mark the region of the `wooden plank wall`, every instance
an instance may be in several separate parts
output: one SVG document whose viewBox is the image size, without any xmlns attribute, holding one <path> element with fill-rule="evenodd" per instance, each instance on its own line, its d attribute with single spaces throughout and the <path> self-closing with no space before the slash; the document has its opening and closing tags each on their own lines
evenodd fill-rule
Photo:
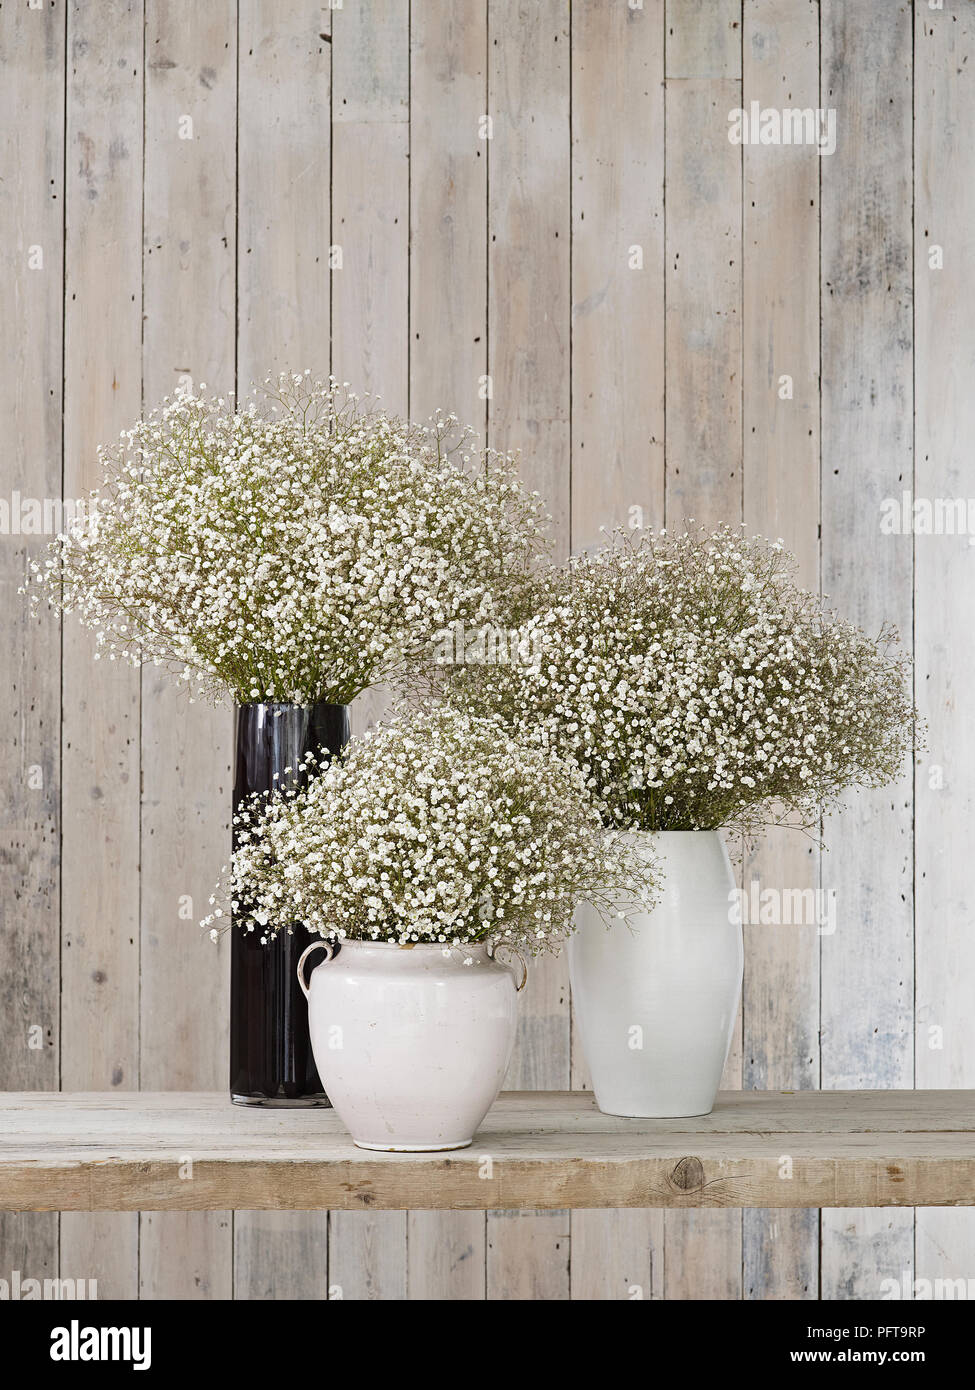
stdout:
<svg viewBox="0 0 975 1390">
<path fill-rule="evenodd" d="M 975 757 L 975 674 L 972 644 L 964 638 L 973 588 L 971 538 L 918 536 L 914 576 L 916 687 L 931 720 L 929 749 L 919 761 L 914 786 L 915 840 L 915 1074 L 917 1086 L 968 1087 L 975 1081 L 975 1017 L 963 1002 L 964 984 L 975 974 L 975 944 L 966 874 L 972 840 L 973 790 L 965 769 Z M 970 271 L 975 262 L 975 183 L 963 173 L 971 156 L 964 148 L 975 119 L 975 92 L 953 80 L 975 61 L 975 14 L 971 5 L 940 26 L 945 16 L 918 6 L 915 18 L 914 105 L 914 219 L 913 230 L 915 375 L 914 490 L 916 497 L 969 496 L 973 491 L 972 437 L 975 426 L 975 400 L 968 387 L 975 364 L 975 322 L 966 309 L 971 297 Z M 923 1209 L 916 1212 L 914 1268 L 918 1279 L 956 1278 L 973 1267 L 973 1218 L 953 1222 L 941 1210 Z M 910 538 L 899 537 L 896 542 L 906 551 Z"/>
<path fill-rule="evenodd" d="M 884 535 L 882 499 L 975 496 L 971 459 L 975 162 L 971 141 L 975 3 L 819 0 L 516 0 L 223 0 L 192 8 L 173 0 L 28 0 L 0 6 L 0 308 L 8 359 L 0 383 L 4 428 L 0 499 L 78 497 L 98 476 L 93 448 L 186 379 L 230 391 L 283 367 L 328 372 L 420 419 L 442 405 L 499 447 L 520 449 L 524 474 L 547 497 L 560 553 L 597 544 L 601 527 L 738 521 L 787 541 L 804 580 L 868 627 L 893 618 L 915 651 L 917 695 L 931 726 L 929 748 L 894 790 L 862 798 L 826 826 L 827 853 L 778 834 L 742 866 L 764 886 L 836 890 L 837 928 L 747 926 L 743 1008 L 725 1084 L 764 1088 L 974 1086 L 975 1031 L 965 985 L 975 969 L 966 869 L 973 805 L 975 671 L 966 641 L 972 559 L 966 536 Z M 188 703 L 155 674 L 93 663 L 87 634 L 26 611 L 16 589 L 45 537 L 0 533 L 0 707 L 9 733 L 1 771 L 0 1087 L 33 1089 L 222 1087 L 226 1079 L 227 961 L 193 931 L 228 846 L 230 716 Z M 16 1215 L 0 1217 L 0 1273 L 97 1278 L 102 1296 L 504 1299 L 878 1297 L 881 1279 L 968 1277 L 975 1266 L 975 1221 L 962 1212 L 748 1212 L 268 1214 Z M 572 1031 L 565 964 L 559 959 L 534 970 L 508 1084 L 531 1088 L 589 1084 Z M 729 142 L 728 112 L 760 105 L 835 109 L 836 150 Z M 359 729 L 383 713 L 385 701 L 367 698 L 354 713 Z"/>
<path fill-rule="evenodd" d="M 59 623 L 31 619 L 17 593 L 28 561 L 43 554 L 44 538 L 13 535 L 0 536 L 0 638 L 4 675 L 0 688 L 0 709 L 6 730 L 0 779 L 2 812 L 0 851 L 0 1013 L 4 1031 L 0 1084 L 11 1089 L 57 1089 L 60 1077 L 60 960 L 61 882 L 59 866 L 62 812 L 61 651 Z M 59 497 L 62 489 L 62 388 L 63 384 L 65 15 L 19 8 L 0 11 L 0 60 L 6 117 L 0 125 L 0 318 L 11 345 L 0 380 L 0 401 L 4 430 L 1 496 Z M 58 1275 L 58 1217 L 48 1213 L 0 1215 L 0 1264 L 45 1278 Z M 21 119 L 29 108 L 36 112 L 34 120 Z"/>
<path fill-rule="evenodd" d="M 329 367 L 331 276 L 329 266 L 331 191 L 331 15 L 326 9 L 318 26 L 308 25 L 309 10 L 304 0 L 269 5 L 260 0 L 241 0 L 238 13 L 237 314 L 237 383 L 241 393 L 268 375 L 300 365 L 324 375 Z M 234 1215 L 233 1253 L 235 1298 L 319 1298 L 327 1296 L 328 1214 L 319 1212 L 289 1213 L 241 1212 Z M 290 205 L 292 215 L 281 217 L 278 210 Z"/>
<path fill-rule="evenodd" d="M 487 241 L 488 143 L 482 120 L 488 109 L 488 7 L 459 7 L 451 0 L 433 0 L 413 8 L 410 41 L 410 231 L 409 396 L 411 413 L 424 419 L 441 406 L 485 436 L 488 402 L 483 382 L 488 370 Z M 485 1298 L 487 1219 L 482 1212 L 410 1213 L 407 1224 L 407 1272 L 409 1297 L 463 1301 Z"/>
<path fill-rule="evenodd" d="M 838 131 L 837 152 L 824 161 L 821 177 L 822 523 L 822 586 L 846 613 L 871 629 L 887 617 L 908 635 L 912 628 L 912 573 L 910 545 L 881 533 L 877 521 L 882 500 L 912 486 L 912 17 L 909 5 L 853 6 L 832 2 L 822 5 L 821 104 L 851 113 Z M 838 930 L 822 939 L 821 1072 L 823 1087 L 909 1086 L 913 1083 L 913 871 L 911 777 L 898 787 L 863 796 L 828 824 L 822 882 L 837 891 Z M 835 1297 L 857 1284 L 878 1282 L 888 1268 L 909 1269 L 913 1262 L 913 1220 L 909 1212 L 824 1213 L 821 1282 L 824 1297 Z M 862 62 L 849 62 L 851 46 L 862 55 Z M 942 15 L 952 25 L 958 15 Z"/>
<path fill-rule="evenodd" d="M 747 145 L 743 152 L 743 273 L 742 296 L 743 368 L 743 520 L 761 533 L 782 538 L 797 557 L 801 581 L 813 590 L 818 586 L 820 453 L 819 406 L 819 159 L 803 147 Z M 790 931 L 752 923 L 747 934 L 747 987 L 743 992 L 743 1085 L 760 1089 L 797 1089 L 819 1086 L 819 939 L 813 930 Z M 743 90 L 764 107 L 818 106 L 818 6 L 809 0 L 748 0 L 744 8 Z M 745 1297 L 809 1298 L 816 1290 L 819 1217 L 815 1211 L 744 1212 L 742 1290 Z M 784 883 L 800 888 L 818 887 L 818 853 L 804 837 L 774 831 L 744 866 L 745 882 Z M 781 377 L 792 377 L 792 398 L 780 398 Z M 791 227 L 788 240 L 780 234 L 785 222 Z M 781 1007 L 783 997 L 793 1001 L 789 1010 Z"/>
<path fill-rule="evenodd" d="M 67 17 L 68 84 L 65 185 L 64 388 L 64 492 L 77 498 L 100 481 L 96 445 L 114 437 L 138 415 L 142 399 L 143 13 L 141 0 L 132 0 L 111 16 L 90 6 L 72 3 Z M 91 637 L 77 623 L 64 624 L 62 673 L 65 692 L 62 721 L 64 822 L 72 830 L 62 838 L 62 895 L 70 910 L 62 914 L 62 1028 L 69 1045 L 63 1049 L 61 1084 L 65 1089 L 138 1089 L 140 1076 L 140 677 L 138 671 L 91 659 Z M 60 1221 L 62 1267 L 104 1269 L 104 1296 L 135 1297 L 138 1287 L 139 1216 L 65 1214 Z M 98 873 L 92 876 L 92 846 L 98 846 Z"/>
</svg>

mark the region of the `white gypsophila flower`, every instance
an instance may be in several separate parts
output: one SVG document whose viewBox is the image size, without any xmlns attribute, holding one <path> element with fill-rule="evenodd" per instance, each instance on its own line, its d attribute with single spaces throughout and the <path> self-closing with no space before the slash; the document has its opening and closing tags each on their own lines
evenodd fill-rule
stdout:
<svg viewBox="0 0 975 1390">
<path fill-rule="evenodd" d="M 237 844 L 226 886 L 236 916 L 248 930 L 288 930 L 297 922 L 326 937 L 458 945 L 488 939 L 535 953 L 555 949 L 571 929 L 575 903 L 585 897 L 608 917 L 630 893 L 651 905 L 657 868 L 640 860 L 623 837 L 606 833 L 577 770 L 549 752 L 511 740 L 500 723 L 441 708 L 427 713 L 396 718 L 352 742 L 341 756 L 294 795 L 257 796 L 236 818 Z M 202 925 L 215 930 L 213 912 Z"/>
<path fill-rule="evenodd" d="M 565 571 L 552 570 L 538 585 L 534 616 L 526 624 L 546 658 L 535 668 L 517 665 L 451 669 L 442 678 L 448 703 L 476 714 L 497 713 L 514 735 L 572 758 L 585 777 L 607 825 L 622 829 L 689 830 L 731 826 L 749 832 L 771 822 L 816 826 L 823 811 L 851 785 L 879 786 L 895 779 L 911 743 L 914 717 L 907 660 L 891 650 L 896 634 L 887 627 L 874 639 L 824 609 L 818 597 L 795 586 L 790 559 L 779 544 L 725 527 L 714 532 L 648 533 L 637 543 L 619 531 L 601 551 L 576 557 Z"/>
<path fill-rule="evenodd" d="M 489 623 L 500 603 L 511 604 L 538 557 L 544 521 L 537 496 L 521 487 L 511 457 L 475 452 L 470 431 L 457 435 L 455 417 L 439 415 L 427 429 L 399 421 L 361 403 L 333 380 L 316 382 L 307 374 L 282 377 L 242 406 L 183 392 L 122 434 L 118 447 L 101 452 L 107 478 L 76 525 L 54 542 L 46 564 L 33 566 L 30 587 L 95 630 L 98 653 L 164 666 L 206 696 L 230 693 L 240 702 L 348 703 L 360 690 L 408 672 L 436 634 L 452 621 Z"/>
</svg>

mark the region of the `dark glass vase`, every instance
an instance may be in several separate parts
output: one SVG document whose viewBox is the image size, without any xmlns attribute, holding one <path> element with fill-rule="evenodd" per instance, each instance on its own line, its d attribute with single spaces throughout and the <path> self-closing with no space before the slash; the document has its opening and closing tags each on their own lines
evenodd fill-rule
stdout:
<svg viewBox="0 0 975 1390">
<path fill-rule="evenodd" d="M 301 953 L 314 937 L 304 926 L 295 924 L 291 932 L 281 931 L 262 944 L 259 931 L 246 932 L 235 924 L 231 934 L 231 1097 L 234 1103 L 292 1107 L 330 1104 L 319 1078 L 311 1049 L 306 1001 L 297 981 L 296 967 Z M 306 754 L 313 753 L 320 765 L 339 753 L 349 739 L 348 711 L 346 706 L 322 704 L 308 706 L 262 703 L 239 706 L 236 711 L 235 746 L 234 813 L 250 793 L 274 789 L 295 790 L 307 782 L 307 774 L 296 771 Z"/>
</svg>

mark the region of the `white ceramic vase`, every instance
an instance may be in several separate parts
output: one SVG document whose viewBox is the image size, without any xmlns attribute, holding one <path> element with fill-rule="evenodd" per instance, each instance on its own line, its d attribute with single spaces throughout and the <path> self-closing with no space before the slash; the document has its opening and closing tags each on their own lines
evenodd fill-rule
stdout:
<svg viewBox="0 0 975 1390">
<path fill-rule="evenodd" d="M 337 947 L 318 940 L 304 951 L 298 965 L 298 978 L 308 999 L 311 1043 L 318 1071 L 331 1102 L 359 1148 L 396 1151 L 428 1151 L 467 1147 L 499 1091 L 513 1048 L 517 1019 L 517 996 L 528 975 L 523 959 L 520 972 L 491 954 L 483 943 L 453 949 L 425 942 L 403 947 L 393 943 L 345 940 Z M 309 986 L 304 975 L 305 960 L 318 950 L 326 957 L 313 971 Z"/>
<path fill-rule="evenodd" d="M 589 903 L 578 906 L 568 948 L 573 1007 L 597 1102 L 603 1113 L 644 1117 L 683 1117 L 709 1113 L 713 1107 L 737 1015 L 743 972 L 743 936 L 733 896 L 735 883 L 727 853 L 718 831 L 633 833 L 630 841 L 650 854 L 655 851 L 664 873 L 660 900 L 649 914 L 634 902 L 629 925 L 619 921 L 608 927 Z"/>
</svg>

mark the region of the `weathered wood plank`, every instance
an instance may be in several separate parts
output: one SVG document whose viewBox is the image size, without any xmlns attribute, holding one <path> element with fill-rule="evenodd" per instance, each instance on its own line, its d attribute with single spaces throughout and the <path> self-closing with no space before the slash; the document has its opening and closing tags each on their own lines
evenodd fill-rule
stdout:
<svg viewBox="0 0 975 1390">
<path fill-rule="evenodd" d="M 975 972 L 975 943 L 970 902 L 970 865 L 975 806 L 970 770 L 975 764 L 975 659 L 970 638 L 972 581 L 973 503 L 965 501 L 967 535 L 919 535 L 914 543 L 916 689 L 929 720 L 928 748 L 920 757 L 915 781 L 916 985 L 916 1084 L 923 1087 L 968 1086 L 975 1077 L 975 1021 L 967 998 Z M 916 499 L 966 499 L 975 496 L 970 444 L 975 430 L 975 401 L 971 387 L 975 362 L 975 326 L 970 309 L 975 241 L 975 163 L 970 134 L 975 126 L 975 97 L 966 76 L 975 59 L 975 12 L 970 5 L 936 12 L 918 4 L 914 22 L 914 237 L 916 430 L 914 492 Z M 969 1212 L 949 1218 L 924 1208 L 916 1213 L 915 1276 L 922 1280 L 970 1278 L 975 1267 L 975 1222 Z M 887 536 L 887 544 L 906 556 L 912 547 L 910 537 Z M 912 489 L 906 477 L 897 491 Z"/>
<path fill-rule="evenodd" d="M 231 1193 L 206 1208 L 156 1209 L 156 1196 L 150 1192 L 151 1200 L 144 1200 L 140 1223 L 140 1299 L 191 1300 L 218 1300 L 230 1297 L 232 1282 L 232 1213 L 223 1206 L 232 1204 Z"/>
<path fill-rule="evenodd" d="M 556 547 L 565 553 L 569 544 L 569 518 L 570 156 L 570 26 L 567 0 L 520 1 L 515 7 L 492 0 L 489 4 L 489 95 L 493 134 L 489 144 L 489 369 L 492 393 L 488 408 L 491 445 L 499 449 L 521 449 L 523 473 L 544 498 L 553 518 Z"/>
<path fill-rule="evenodd" d="M 912 557 L 880 531 L 881 501 L 899 490 L 912 471 L 912 19 L 909 5 L 851 6 L 825 0 L 821 7 L 821 108 L 836 110 L 836 153 L 821 159 L 822 387 L 822 587 L 842 614 L 874 632 L 884 619 L 896 622 L 909 643 L 912 623 Z M 836 891 L 837 931 L 822 938 L 822 1084 L 832 1087 L 903 1086 L 913 1083 L 913 869 L 911 783 L 909 766 L 901 783 L 881 792 L 857 795 L 849 810 L 828 820 L 822 885 Z M 906 1211 L 891 1222 L 864 1221 L 861 1240 L 855 1217 L 823 1214 L 822 1297 L 876 1297 L 870 1258 L 860 1268 L 858 1251 L 873 1250 L 879 1267 L 908 1268 L 913 1256 L 913 1219 Z"/>
<path fill-rule="evenodd" d="M 798 559 L 798 581 L 815 592 L 819 585 L 819 154 L 813 145 L 749 144 L 743 147 L 743 481 L 744 519 L 751 530 L 781 540 Z M 819 930 L 815 920 L 799 925 L 745 923 L 746 958 L 743 1003 L 743 1084 L 748 1087 L 816 1087 L 819 1073 Z M 752 100 L 766 108 L 817 108 L 819 83 L 818 6 L 811 0 L 745 0 L 744 13 L 742 107 L 749 111 Z M 818 1280 L 819 1218 L 815 1212 L 766 1213 L 746 1212 L 743 1221 L 744 1295 L 765 1298 L 815 1297 Z M 805 890 L 819 885 L 819 852 L 805 835 L 773 830 L 744 864 L 744 885 Z"/>
<path fill-rule="evenodd" d="M 305 0 L 243 0 L 239 6 L 237 298 L 237 381 L 242 395 L 255 383 L 285 370 L 327 377 L 330 365 L 331 50 L 329 9 L 312 12 Z M 323 1212 L 272 1215 L 241 1212 L 234 1217 L 234 1298 L 327 1297 L 328 1216 Z"/>
<path fill-rule="evenodd" d="M 490 145 L 484 123 L 487 112 L 487 16 L 485 8 L 458 6 L 450 0 L 431 0 L 412 11 L 410 102 L 410 272 L 409 391 L 411 416 L 423 421 L 439 408 L 457 415 L 462 424 L 477 429 L 483 440 L 487 411 L 483 382 L 487 369 L 487 170 Z"/>
<path fill-rule="evenodd" d="M 488 1115 L 507 1131 L 539 1136 L 556 1134 L 569 1125 L 573 1133 L 636 1135 L 638 1144 L 644 1131 L 667 1136 L 696 1134 L 739 1135 L 754 1132 L 769 1134 L 969 1133 L 975 1131 L 972 1092 L 959 1090 L 764 1091 L 720 1091 L 711 1114 L 679 1120 L 637 1120 L 600 1113 L 591 1091 L 503 1091 Z M 269 1150 L 279 1150 L 297 1139 L 314 1144 L 319 1133 L 343 1132 L 335 1114 L 327 1111 L 226 1108 L 216 1103 L 222 1092 L 63 1093 L 25 1092 L 0 1093 L 0 1114 L 11 1119 L 6 1139 L 15 1133 L 57 1143 L 68 1132 L 85 1132 L 90 1123 L 97 1123 L 99 1135 L 115 1140 L 152 1135 L 152 1125 L 160 1123 L 168 1134 L 189 1134 L 203 1126 L 208 1134 L 232 1142 L 235 1136 L 246 1144 L 255 1133 Z M 55 1110 L 72 1119 L 53 1121 Z M 413 1155 L 396 1161 L 414 1161 Z M 0 1130 L 0 1146 L 6 1133 Z"/>
<path fill-rule="evenodd" d="M 22 534 L 21 501 L 50 510 L 62 493 L 61 401 L 65 57 L 63 9 L 7 5 L 0 13 L 0 310 L 8 349 L 5 370 L 0 376 L 0 416 L 6 424 L 1 496 L 7 516 L 0 538 L 0 643 L 7 678 L 0 682 L 0 714 L 8 748 L 0 778 L 0 1016 L 5 1021 L 0 1074 L 5 1085 L 57 1088 L 59 1075 L 59 884 L 61 659 L 59 622 L 50 611 L 31 612 L 20 593 L 29 560 L 40 559 L 51 534 Z M 25 1277 L 49 1277 L 57 1272 L 58 1224 L 56 1216 L 0 1217 L 0 1270 L 19 1269 Z"/>
<path fill-rule="evenodd" d="M 60 1269 L 65 1269 L 65 1277 L 80 1279 L 89 1277 L 87 1268 L 72 1269 L 66 1262 L 62 1265 L 59 1258 L 59 1221 L 65 1219 L 53 1211 L 12 1211 L 0 1210 L 0 1268 L 3 1272 L 1 1276 L 9 1282 L 16 1270 L 23 1279 L 32 1278 L 42 1281 L 60 1276 Z M 98 1216 L 86 1215 L 80 1220 L 97 1221 L 104 1219 Z M 106 1219 L 117 1222 L 120 1218 L 113 1213 Z"/>
<path fill-rule="evenodd" d="M 334 1111 L 270 1111 L 229 1107 L 222 1093 L 6 1094 L 0 1097 L 0 1209 L 127 1210 L 190 1213 L 233 1206 L 280 1212 L 329 1207 L 344 1213 L 418 1209 L 493 1210 L 488 1238 L 514 1239 L 501 1224 L 523 1219 L 530 1255 L 533 1240 L 542 1258 L 527 1258 L 502 1281 L 492 1284 L 489 1258 L 488 1296 L 552 1296 L 550 1260 L 568 1265 L 566 1210 L 652 1206 L 685 1210 L 704 1207 L 975 1205 L 975 1096 L 971 1091 L 875 1092 L 721 1093 L 714 1114 L 686 1121 L 628 1121 L 600 1114 L 588 1092 L 505 1094 L 491 1110 L 471 1148 L 446 1154 L 380 1155 L 355 1148 Z M 339 1265 L 333 1261 L 328 1280 L 348 1297 L 385 1296 L 369 1248 L 383 1233 L 350 1217 Z M 671 1273 L 680 1288 L 721 1287 L 721 1270 Z M 220 1265 L 216 1246 L 192 1273 L 210 1279 Z M 792 1160 L 792 1177 L 783 1174 L 782 1154 Z M 143 1286 L 155 1287 L 144 1263 Z"/>
<path fill-rule="evenodd" d="M 572 7 L 572 285 L 571 548 L 575 552 L 601 543 L 605 529 L 655 527 L 663 524 L 664 352 L 664 49 L 663 0 L 652 0 L 640 10 L 621 5 L 610 8 L 588 0 Z M 631 1286 L 649 1299 L 653 1277 L 662 1282 L 663 1221 L 660 1213 L 573 1212 L 571 1219 L 571 1298 L 582 1300 L 631 1297 Z M 571 1085 L 589 1087 L 589 1072 L 573 1025 Z"/>
<path fill-rule="evenodd" d="M 407 0 L 364 0 L 333 13 L 333 168 L 332 241 L 342 255 L 332 272 L 332 362 L 334 374 L 359 392 L 379 395 L 389 411 L 405 414 L 408 410 L 409 190 L 409 8 Z"/>
<path fill-rule="evenodd" d="M 366 0 L 333 13 L 332 158 L 332 373 L 358 394 L 376 398 L 391 414 L 409 414 L 409 211 L 410 205 L 409 92 L 409 0 Z M 365 691 L 351 706 L 352 733 L 363 733 L 390 708 L 388 691 Z"/>
<path fill-rule="evenodd" d="M 665 519 L 668 527 L 679 529 L 692 519 L 700 524 L 734 523 L 741 519 L 742 453 L 741 425 L 742 151 L 728 141 L 728 112 L 741 105 L 740 28 L 740 5 L 702 6 L 682 2 L 666 6 L 666 163 L 665 170 L 666 340 Z M 665 1219 L 664 1288 L 666 1298 L 738 1298 L 741 1290 L 741 1220 L 733 1213 L 680 1212 Z M 738 1022 L 722 1084 L 741 1085 L 741 1026 Z"/>
<path fill-rule="evenodd" d="M 509 1207 L 489 1211 L 487 1223 L 487 1271 L 486 1296 L 489 1301 L 549 1301 L 566 1299 L 570 1283 L 570 1214 L 561 1192 L 557 1210 L 546 1210 L 548 1203 L 542 1200 L 542 1189 L 538 1187 L 526 1211 Z M 505 1201 L 510 1202 L 511 1186 L 505 1190 Z"/>
<path fill-rule="evenodd" d="M 487 403 L 483 385 L 487 370 L 487 132 L 486 7 L 455 5 L 452 0 L 429 0 L 411 8 L 410 57 L 410 256 L 409 395 L 411 416 L 424 421 L 440 408 L 484 437 Z M 471 1300 L 485 1297 L 485 1219 L 480 1213 L 414 1213 L 408 1219 L 408 1295 L 410 1299 Z"/>
<path fill-rule="evenodd" d="M 234 1297 L 238 1299 L 271 1300 L 322 1300 L 330 1297 L 328 1271 L 328 1211 L 299 1210 L 293 1211 L 238 1211 L 234 1213 L 233 1230 L 234 1264 Z"/>
<path fill-rule="evenodd" d="M 112 441 L 138 417 L 141 408 L 142 274 L 143 0 L 127 0 L 109 11 L 71 1 L 68 11 L 64 402 L 64 496 L 79 500 L 101 481 L 97 445 Z M 63 641 L 64 689 L 71 692 L 62 716 L 62 893 L 66 909 L 62 926 L 62 1087 L 137 1087 L 139 1078 L 139 810 L 140 684 L 138 672 L 120 663 L 94 662 L 94 637 L 73 620 L 65 623 Z M 138 1217 L 68 1214 L 60 1221 L 62 1266 L 96 1279 L 100 1297 L 138 1297 Z"/>
<path fill-rule="evenodd" d="M 553 518 L 553 539 L 559 553 L 567 554 L 570 542 L 570 335 L 571 331 L 570 218 L 571 148 L 570 103 L 570 20 L 567 0 L 511 4 L 488 0 L 489 111 L 493 125 L 488 154 L 488 188 L 489 442 L 494 449 L 520 449 L 522 474 L 542 495 Z M 488 1215 L 488 1298 L 519 1296 L 511 1290 L 529 1290 L 532 1298 L 568 1297 L 568 1219 L 514 1217 L 494 1211 Z M 507 1084 L 526 1087 L 565 1086 L 570 1078 L 569 970 L 564 956 L 535 961 L 522 1002 L 518 1036 Z"/>
<path fill-rule="evenodd" d="M 360 394 L 378 395 L 388 411 L 405 416 L 409 411 L 409 245 L 410 207 L 409 140 L 409 0 L 365 0 L 333 11 L 332 160 L 332 241 L 337 253 L 332 276 L 332 373 Z M 407 1295 L 406 1217 L 401 1214 L 336 1212 L 330 1219 L 330 1285 L 342 1290 L 342 1298 L 399 1299 Z M 352 733 L 361 733 L 389 709 L 388 693 L 382 690 L 365 692 L 351 707 Z"/>
<path fill-rule="evenodd" d="M 668 78 L 739 78 L 741 74 L 741 38 L 742 0 L 666 0 L 666 43 L 667 61 L 666 74 Z"/>
<path fill-rule="evenodd" d="M 383 1210 L 384 1204 L 371 1202 L 348 1204 L 336 1190 L 328 1203 L 330 1207 L 329 1282 L 330 1297 L 347 1301 L 404 1301 L 408 1296 L 408 1277 L 406 1253 L 406 1236 L 408 1209 L 416 1205 L 433 1205 L 421 1198 L 419 1189 L 415 1189 L 408 1200 L 398 1206 L 405 1209 Z M 309 1189 L 313 1191 L 318 1184 L 317 1175 L 309 1173 Z"/>
<path fill-rule="evenodd" d="M 573 1300 L 645 1300 L 662 1298 L 664 1286 L 664 1224 L 662 1212 L 642 1209 L 590 1211 L 577 1209 L 571 1212 L 570 1292 Z"/>
<path fill-rule="evenodd" d="M 305 0 L 241 0 L 239 10 L 238 224 L 238 377 L 241 394 L 269 374 L 310 369 L 314 376 L 326 377 L 329 371 L 331 276 L 329 266 L 331 173 L 331 58 L 329 9 L 310 8 Z"/>
<path fill-rule="evenodd" d="M 486 1218 L 482 1211 L 411 1211 L 407 1218 L 408 1275 L 407 1296 L 410 1300 L 465 1301 L 482 1301 L 486 1296 Z"/>
<path fill-rule="evenodd" d="M 184 378 L 220 392 L 234 385 L 235 261 L 236 4 L 228 0 L 189 11 L 170 0 L 154 0 L 147 13 L 146 46 L 144 329 L 143 369 L 146 406 L 173 392 Z M 195 927 L 229 852 L 231 710 L 191 705 L 166 675 L 148 668 L 142 680 L 142 940 L 141 1079 L 143 1086 L 215 1086 L 227 1084 L 228 952 L 225 942 L 215 949 Z M 233 1286 L 230 1214 L 173 1216 L 148 1213 L 142 1221 L 140 1286 L 144 1296 L 186 1298 L 229 1297 Z"/>
<path fill-rule="evenodd" d="M 691 79 L 667 83 L 666 254 L 666 522 L 672 529 L 691 519 L 706 525 L 740 520 L 741 502 L 741 148 L 729 143 L 727 113 L 741 104 L 741 82 L 724 79 Z"/>
<path fill-rule="evenodd" d="M 572 490 L 571 545 L 574 552 L 600 543 L 602 528 L 660 526 L 663 518 L 664 337 L 663 0 L 649 0 L 642 10 L 587 1 L 572 8 Z"/>
<path fill-rule="evenodd" d="M 372 1218 L 381 1213 L 403 1219 L 409 1210 L 483 1211 L 487 1202 L 504 1202 L 504 1209 L 489 1208 L 487 1297 L 554 1297 L 552 1263 L 557 1261 L 568 1283 L 568 1211 L 573 1208 L 659 1208 L 699 1217 L 714 1209 L 830 1206 L 841 1251 L 834 1267 L 843 1270 L 848 1297 L 877 1297 L 876 1283 L 854 1294 L 860 1275 L 898 1276 L 912 1265 L 893 1266 L 875 1233 L 891 1230 L 891 1213 L 859 1209 L 924 1206 L 969 1207 L 975 1203 L 975 1146 L 970 1139 L 935 1156 L 923 1135 L 888 1140 L 884 1147 L 846 1144 L 838 1156 L 813 1152 L 789 1135 L 795 1175 L 789 1184 L 780 1180 L 780 1156 L 756 1139 L 744 1139 L 729 1154 L 727 1141 L 697 1138 L 695 1159 L 702 1163 L 702 1189 L 689 1192 L 675 1189 L 673 1177 L 687 1156 L 670 1144 L 664 1152 L 563 1158 L 511 1153 L 495 1138 L 498 1178 L 484 1183 L 475 1163 L 461 1161 L 400 1171 L 376 1161 L 368 1168 L 350 1158 L 268 1160 L 264 1157 L 195 1159 L 192 1183 L 176 1178 L 177 1159 L 111 1159 L 96 1165 L 67 1161 L 0 1163 L 0 1200 L 3 1210 L 143 1211 L 142 1297 L 215 1297 L 231 1224 L 227 1204 L 272 1212 L 305 1211 L 313 1200 L 343 1219 L 343 1234 L 329 1260 L 329 1288 L 341 1288 L 343 1298 L 405 1299 L 405 1263 L 399 1285 L 392 1284 L 384 1225 Z M 667 1298 L 737 1297 L 728 1267 L 665 1270 Z M 184 1252 L 179 1281 L 162 1259 L 162 1238 L 145 1245 L 144 1229 L 160 1221 L 196 1231 L 193 1264 Z M 527 1256 L 500 1281 L 489 1253 L 493 1239 L 516 1240 L 506 1226 L 524 1219 Z M 211 1241 L 202 1241 L 194 1221 L 203 1213 L 214 1213 L 204 1229 Z M 676 1242 L 665 1242 L 665 1255 L 683 1250 L 683 1224 Z M 856 1207 L 852 1218 L 835 1209 Z M 702 1241 L 714 1229 L 700 1226 Z"/>
</svg>

